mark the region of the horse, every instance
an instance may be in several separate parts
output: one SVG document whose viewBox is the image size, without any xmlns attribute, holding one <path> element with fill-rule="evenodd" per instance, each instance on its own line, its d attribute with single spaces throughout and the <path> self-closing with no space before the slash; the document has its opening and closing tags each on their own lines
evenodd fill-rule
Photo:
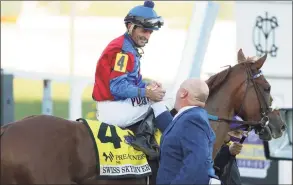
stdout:
<svg viewBox="0 0 293 185">
<path fill-rule="evenodd" d="M 267 141 L 281 137 L 286 128 L 286 125 L 281 118 L 278 110 L 272 110 L 271 106 L 273 101 L 271 94 L 270 96 L 271 86 L 264 76 L 261 69 L 267 58 L 267 54 L 261 57 L 257 60 L 254 60 L 255 57 L 247 57 L 246 58 L 241 48 L 237 53 L 238 64 L 211 77 L 206 81 L 210 89 L 210 93 L 206 105 L 206 110 L 211 114 L 222 118 L 217 120 L 210 120 L 211 125 L 216 134 L 216 140 L 213 152 L 213 158 L 219 150 L 229 129 L 229 124 L 223 124 L 223 122 L 229 123 L 233 122 L 238 122 L 244 126 L 252 126 L 261 140 Z M 235 115 L 239 116 L 243 119 L 248 121 L 236 121 L 231 118 Z"/>
<path fill-rule="evenodd" d="M 99 178 L 100 169 L 95 166 L 99 163 L 96 158 L 95 147 L 93 140 L 94 135 L 89 134 L 89 130 L 83 122 L 68 120 L 54 116 L 44 115 L 32 115 L 20 120 L 13 122 L 1 127 L 1 184 L 150 184 L 155 184 L 156 172 L 158 165 L 158 161 L 148 161 L 151 167 L 152 171 L 150 178 L 143 177 L 139 178 L 130 178 L 108 179 Z M 270 107 L 271 103 L 270 86 L 262 74 L 260 70 L 266 59 L 266 55 L 254 61 L 247 58 L 246 59 L 241 49 L 238 53 L 238 64 L 222 71 L 212 76 L 206 81 L 210 89 L 210 94 L 206 106 L 207 111 L 211 114 L 211 124 L 217 138 L 214 147 L 213 158 L 223 143 L 229 128 L 229 123 L 233 121 L 232 117 L 235 115 L 242 117 L 244 121 L 239 121 L 239 125 L 255 130 L 261 139 L 267 141 L 281 137 L 286 127 L 277 110 L 272 110 Z M 129 131 L 136 129 L 139 124 L 135 124 Z M 170 112 L 174 115 L 178 112 L 173 108 Z M 101 123 L 108 127 L 107 123 Z"/>
</svg>

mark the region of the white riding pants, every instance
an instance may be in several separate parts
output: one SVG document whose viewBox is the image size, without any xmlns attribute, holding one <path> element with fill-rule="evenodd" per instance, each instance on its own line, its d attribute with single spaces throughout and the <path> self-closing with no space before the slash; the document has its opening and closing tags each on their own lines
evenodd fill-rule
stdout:
<svg viewBox="0 0 293 185">
<path fill-rule="evenodd" d="M 149 107 L 151 103 L 147 98 L 129 98 L 125 100 L 115 101 L 107 101 L 97 102 L 97 114 L 96 112 L 97 119 L 101 121 L 111 125 L 115 125 L 123 128 L 127 127 L 143 119 L 146 114 Z"/>
<path fill-rule="evenodd" d="M 143 120 L 146 115 L 148 109 L 153 102 L 151 101 L 147 98 L 140 98 L 136 97 L 138 98 L 129 98 L 125 100 L 117 101 L 103 101 L 97 102 L 96 107 L 97 110 L 96 115 L 97 119 L 101 121 L 111 125 L 115 125 L 124 128 L 130 126 L 135 123 L 139 121 Z M 174 98 L 164 98 L 163 103 L 169 108 L 167 109 L 172 109 L 174 106 Z"/>
</svg>

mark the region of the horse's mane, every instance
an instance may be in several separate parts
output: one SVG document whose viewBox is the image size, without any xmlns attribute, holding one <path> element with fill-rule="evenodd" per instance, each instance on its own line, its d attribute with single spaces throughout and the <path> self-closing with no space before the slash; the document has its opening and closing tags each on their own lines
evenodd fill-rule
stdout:
<svg viewBox="0 0 293 185">
<path fill-rule="evenodd" d="M 209 88 L 209 94 L 211 95 L 214 91 L 214 90 L 219 88 L 219 86 L 221 86 L 230 73 L 232 68 L 229 64 L 228 67 L 228 68 L 216 74 L 211 76 L 206 82 Z M 243 63 L 255 63 L 253 62 L 257 61 L 258 57 L 247 57 L 246 59 L 242 61 L 238 61 L 238 64 Z"/>
<path fill-rule="evenodd" d="M 211 95 L 214 91 L 216 89 L 223 84 L 223 83 L 230 73 L 231 71 L 231 67 L 229 64 L 229 68 L 226 69 L 216 74 L 211 76 L 207 81 L 206 79 L 206 82 L 209 88 L 209 94 Z"/>
</svg>

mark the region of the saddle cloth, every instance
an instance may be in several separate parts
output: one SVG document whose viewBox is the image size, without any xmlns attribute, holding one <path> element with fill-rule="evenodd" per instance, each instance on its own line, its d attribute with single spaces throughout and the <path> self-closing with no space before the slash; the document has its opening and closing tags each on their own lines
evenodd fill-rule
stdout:
<svg viewBox="0 0 293 185">
<path fill-rule="evenodd" d="M 128 178 L 132 178 L 145 177 L 151 175 L 151 169 L 147 161 L 146 156 L 142 151 L 135 150 L 129 143 L 130 143 L 134 135 L 132 131 L 127 129 L 122 129 L 116 126 L 106 124 L 97 120 L 93 120 L 77 119 L 82 121 L 87 127 L 92 138 L 95 146 L 96 151 L 96 155 L 97 167 L 100 171 L 99 178 L 110 179 Z M 160 143 L 161 132 L 158 129 L 155 135 L 157 143 Z"/>
</svg>

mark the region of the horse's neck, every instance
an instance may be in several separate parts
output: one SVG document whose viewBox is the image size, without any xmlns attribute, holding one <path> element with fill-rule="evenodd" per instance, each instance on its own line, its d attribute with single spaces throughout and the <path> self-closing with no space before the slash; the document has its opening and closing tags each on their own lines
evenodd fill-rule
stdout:
<svg viewBox="0 0 293 185">
<path fill-rule="evenodd" d="M 216 115 L 220 117 L 224 117 L 227 118 L 233 116 L 234 110 L 233 106 L 233 102 L 232 97 L 233 97 L 232 93 L 223 91 L 219 91 L 209 96 L 209 97 L 206 104 L 206 107 L 205 107 L 209 114 Z"/>
<path fill-rule="evenodd" d="M 227 118 L 231 118 L 232 117 L 234 113 L 233 102 L 233 92 L 226 92 L 225 89 L 230 89 L 228 88 L 223 87 L 214 93 L 209 96 L 206 106 L 206 109 L 209 114 L 215 115 L 221 117 Z M 214 145 L 213 156 L 214 158 L 216 154 L 220 149 L 224 142 L 224 140 L 227 135 L 227 133 L 229 129 L 229 125 L 224 123 L 225 122 L 220 122 L 210 121 L 212 127 L 216 135 L 216 140 Z"/>
</svg>

